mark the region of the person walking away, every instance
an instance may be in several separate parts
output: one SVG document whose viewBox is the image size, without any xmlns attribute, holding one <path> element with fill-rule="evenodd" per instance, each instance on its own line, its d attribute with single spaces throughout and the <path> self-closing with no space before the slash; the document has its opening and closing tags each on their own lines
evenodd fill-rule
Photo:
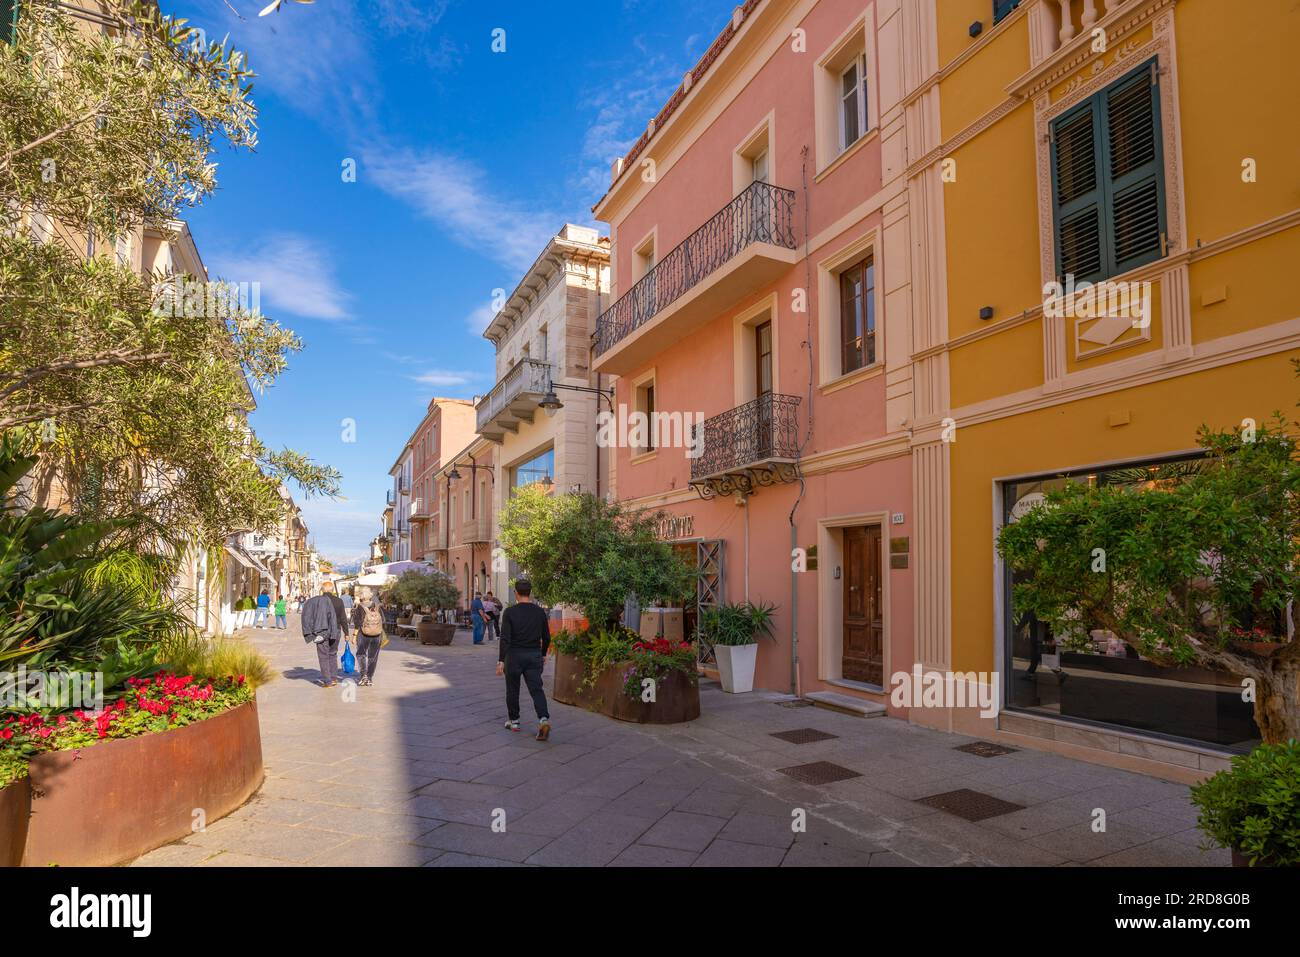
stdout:
<svg viewBox="0 0 1300 957">
<path fill-rule="evenodd" d="M 341 598 L 345 610 L 350 617 L 354 607 L 354 600 L 352 590 L 350 589 L 344 591 Z"/>
<path fill-rule="evenodd" d="M 473 628 L 473 644 L 478 645 L 482 644 L 485 623 L 484 618 L 484 606 L 480 592 L 476 591 L 470 609 Z"/>
<path fill-rule="evenodd" d="M 322 593 L 328 597 L 332 604 L 341 634 L 341 640 L 346 641 L 351 637 L 350 624 L 350 616 L 343 600 L 336 592 L 334 582 L 327 581 L 322 584 Z M 338 672 L 336 667 L 336 677 Z"/>
<path fill-rule="evenodd" d="M 485 640 L 492 641 L 497 639 L 500 612 L 492 592 L 488 591 L 484 597 L 483 602 L 483 614 L 485 625 Z"/>
<path fill-rule="evenodd" d="M 550 642 L 549 621 L 546 612 L 531 599 L 531 582 L 520 578 L 515 584 L 518 603 L 503 611 L 496 674 L 506 678 L 506 699 L 508 715 L 505 727 L 516 732 L 520 731 L 519 690 L 521 677 L 527 685 L 539 723 L 536 740 L 547 741 L 550 731 L 549 710 L 542 683 L 543 666 Z"/>
<path fill-rule="evenodd" d="M 278 593 L 274 604 L 275 624 L 275 628 L 280 630 L 287 629 L 287 601 L 282 593 Z"/>
<path fill-rule="evenodd" d="M 337 685 L 339 624 L 333 601 L 334 596 L 323 585 L 321 594 L 308 599 L 303 605 L 301 623 L 304 641 L 315 644 L 321 673 L 320 687 L 327 688 Z"/>
<path fill-rule="evenodd" d="M 352 615 L 352 624 L 357 636 L 357 668 L 360 675 L 358 684 L 362 686 L 372 686 L 378 656 L 384 642 L 384 625 L 382 613 L 376 600 L 373 596 L 366 600 L 359 600 L 355 603 Z"/>
<path fill-rule="evenodd" d="M 267 589 L 263 588 L 257 598 L 256 607 L 255 626 L 261 629 L 265 629 L 270 608 L 271 602 Z"/>
</svg>

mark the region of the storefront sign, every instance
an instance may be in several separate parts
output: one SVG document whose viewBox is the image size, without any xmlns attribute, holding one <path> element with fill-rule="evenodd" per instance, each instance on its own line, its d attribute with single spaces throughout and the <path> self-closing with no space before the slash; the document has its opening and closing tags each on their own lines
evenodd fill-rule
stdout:
<svg viewBox="0 0 1300 957">
<path fill-rule="evenodd" d="M 695 534 L 692 515 L 664 515 L 657 522 L 656 535 L 659 539 L 668 541 L 692 538 Z"/>
</svg>

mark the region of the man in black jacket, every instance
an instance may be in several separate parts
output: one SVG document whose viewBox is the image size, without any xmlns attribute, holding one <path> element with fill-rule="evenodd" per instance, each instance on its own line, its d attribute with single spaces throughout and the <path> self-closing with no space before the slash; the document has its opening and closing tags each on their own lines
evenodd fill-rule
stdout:
<svg viewBox="0 0 1300 957">
<path fill-rule="evenodd" d="M 519 602 L 503 611 L 500 630 L 499 657 L 496 674 L 505 676 L 508 717 L 505 727 L 517 733 L 520 729 L 519 689 L 521 676 L 527 685 L 539 723 L 536 739 L 543 742 L 548 739 L 550 731 L 549 711 L 542 683 L 543 665 L 550 644 L 549 621 L 546 612 L 531 599 L 531 583 L 526 579 L 519 579 L 514 586 Z"/>
<path fill-rule="evenodd" d="M 333 602 L 339 600 L 332 593 L 332 583 L 326 583 L 330 588 L 322 588 L 322 593 L 307 600 L 303 608 L 301 622 L 305 642 L 315 643 L 321 673 L 320 686 L 327 688 L 337 685 L 337 651 L 339 635 L 339 616 Z"/>
</svg>

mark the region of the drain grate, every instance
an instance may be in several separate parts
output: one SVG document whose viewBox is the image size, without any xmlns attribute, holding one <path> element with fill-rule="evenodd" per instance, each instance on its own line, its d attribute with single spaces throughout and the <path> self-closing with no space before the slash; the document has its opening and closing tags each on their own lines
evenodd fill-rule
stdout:
<svg viewBox="0 0 1300 957">
<path fill-rule="evenodd" d="M 994 757 L 1017 752 L 1019 749 L 1008 747 L 987 741 L 976 741 L 969 744 L 957 746 L 954 750 L 982 757 Z"/>
<path fill-rule="evenodd" d="M 827 784 L 862 776 L 861 774 L 830 762 L 822 761 L 778 769 L 782 773 L 805 784 L 820 785 Z"/>
<path fill-rule="evenodd" d="M 959 789 L 917 799 L 916 803 L 920 803 L 946 812 L 972 822 L 979 821 L 1024 809 L 1023 805 L 1003 800 L 994 796 L 969 789 Z"/>
<path fill-rule="evenodd" d="M 782 708 L 795 708 L 814 707 L 814 702 L 804 699 L 794 699 L 793 700 L 779 701 L 775 703 Z"/>
<path fill-rule="evenodd" d="M 802 744 L 839 738 L 836 735 L 812 728 L 800 728 L 781 732 L 772 732 L 771 736 L 793 744 Z"/>
</svg>

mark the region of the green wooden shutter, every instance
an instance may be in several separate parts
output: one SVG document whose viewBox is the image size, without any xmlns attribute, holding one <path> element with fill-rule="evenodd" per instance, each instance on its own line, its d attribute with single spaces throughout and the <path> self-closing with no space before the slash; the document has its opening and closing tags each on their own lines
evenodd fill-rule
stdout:
<svg viewBox="0 0 1300 957">
<path fill-rule="evenodd" d="M 996 24 L 1014 10 L 1019 4 L 1021 0 L 994 0 L 993 5 L 993 23 Z"/>
<path fill-rule="evenodd" d="M 1058 282 L 1071 273 L 1076 282 L 1095 282 L 1150 262 L 1164 255 L 1166 222 L 1156 60 L 1152 60 L 1056 119 L 1051 126 L 1051 160 L 1057 272 Z"/>
<path fill-rule="evenodd" d="M 1096 100 L 1091 98 L 1061 116 L 1052 124 L 1052 178 L 1058 282 L 1071 273 L 1076 282 L 1095 281 L 1100 278 L 1105 265 L 1104 237 L 1105 197 L 1102 187 L 1100 156 L 1100 120 Z"/>
<path fill-rule="evenodd" d="M 1108 203 L 1109 274 L 1118 274 L 1163 256 L 1166 231 L 1157 62 L 1153 60 L 1105 91 L 1107 123 L 1104 132 Z"/>
<path fill-rule="evenodd" d="M 7 42 L 13 42 L 15 36 L 18 13 L 18 0 L 0 0 L 0 41 Z"/>
</svg>

